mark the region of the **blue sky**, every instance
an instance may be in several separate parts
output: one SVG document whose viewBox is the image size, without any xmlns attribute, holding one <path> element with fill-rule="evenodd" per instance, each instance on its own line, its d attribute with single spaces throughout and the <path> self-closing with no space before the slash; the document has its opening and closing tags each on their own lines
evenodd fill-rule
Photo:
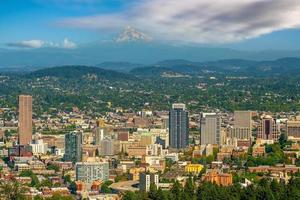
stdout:
<svg viewBox="0 0 300 200">
<path fill-rule="evenodd" d="M 58 26 L 57 22 L 62 19 L 69 17 L 75 17 L 95 14 L 100 13 L 115 12 L 121 9 L 123 5 L 118 1 L 113 0 L 111 1 L 102 1 L 99 3 L 93 1 L 87 2 L 89 1 L 55 0 L 2 0 L 0 4 L 0 33 L 1 37 L 0 41 L 2 44 L 19 41 L 37 39 L 53 41 L 58 42 L 62 40 L 66 37 L 81 43 L 90 42 L 97 39 L 102 36 L 98 31 L 94 31 L 79 29 L 72 29 L 65 27 Z"/>
<path fill-rule="evenodd" d="M 199 45 L 227 47 L 242 49 L 299 49 L 300 39 L 300 0 L 273 1 L 269 0 L 217 0 L 213 1 L 208 0 L 95 0 L 1 0 L 0 7 L 0 47 L 12 46 L 29 47 L 32 43 L 34 48 L 46 46 L 58 46 L 74 48 L 81 45 L 93 43 L 112 38 L 126 26 L 131 26 L 145 33 L 159 41 L 174 43 L 191 43 Z"/>
</svg>

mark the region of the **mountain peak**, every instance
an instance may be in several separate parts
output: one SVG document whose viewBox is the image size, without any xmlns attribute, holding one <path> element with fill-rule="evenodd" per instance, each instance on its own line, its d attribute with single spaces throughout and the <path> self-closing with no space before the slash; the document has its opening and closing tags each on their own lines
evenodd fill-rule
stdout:
<svg viewBox="0 0 300 200">
<path fill-rule="evenodd" d="M 117 37 L 115 41 L 118 42 L 124 42 L 139 41 L 148 42 L 152 40 L 152 38 L 146 34 L 141 32 L 140 32 L 134 28 L 129 26 L 126 26 L 121 34 Z"/>
</svg>

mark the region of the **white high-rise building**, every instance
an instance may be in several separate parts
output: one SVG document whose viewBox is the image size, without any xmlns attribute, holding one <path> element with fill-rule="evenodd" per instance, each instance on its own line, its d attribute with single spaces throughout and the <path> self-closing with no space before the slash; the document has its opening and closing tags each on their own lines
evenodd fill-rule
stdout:
<svg viewBox="0 0 300 200">
<path fill-rule="evenodd" d="M 216 144 L 221 145 L 221 117 L 218 115 L 214 113 L 202 113 L 201 115 L 200 124 L 201 144 L 201 145 L 212 144 Z"/>
<path fill-rule="evenodd" d="M 94 141 L 96 145 L 100 145 L 101 142 L 104 138 L 104 129 L 97 127 L 94 129 Z"/>
<path fill-rule="evenodd" d="M 30 145 L 32 148 L 32 153 L 35 155 L 42 154 L 46 154 L 48 149 L 48 144 L 43 142 L 43 140 L 41 139 L 39 140 L 35 140 L 34 143 L 30 144 Z"/>
</svg>

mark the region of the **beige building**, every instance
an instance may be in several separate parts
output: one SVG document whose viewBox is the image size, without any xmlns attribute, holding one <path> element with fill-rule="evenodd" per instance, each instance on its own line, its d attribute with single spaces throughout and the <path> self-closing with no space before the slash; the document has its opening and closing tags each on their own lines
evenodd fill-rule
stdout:
<svg viewBox="0 0 300 200">
<path fill-rule="evenodd" d="M 252 128 L 252 111 L 234 111 L 234 127 L 237 128 L 249 128 L 250 131 Z"/>
<path fill-rule="evenodd" d="M 147 147 L 145 146 L 129 146 L 128 148 L 128 152 L 127 152 L 129 157 L 139 157 L 146 156 L 147 152 Z"/>
<path fill-rule="evenodd" d="M 154 144 L 154 140 L 152 135 L 150 134 L 149 134 L 145 133 L 147 134 L 142 134 L 141 137 L 140 142 L 140 146 L 147 146 L 153 144 Z"/>
<path fill-rule="evenodd" d="M 263 118 L 262 118 L 261 122 L 258 127 L 257 139 L 270 140 L 278 141 L 280 134 L 278 123 L 277 125 L 275 118 L 274 120 L 270 115 L 269 117 L 268 115 Z"/>
<path fill-rule="evenodd" d="M 236 127 L 229 129 L 228 136 L 230 138 L 245 139 L 250 139 L 251 135 L 251 132 L 249 128 L 247 127 Z"/>
<path fill-rule="evenodd" d="M 221 145 L 222 143 L 221 126 L 221 122 L 222 120 L 220 116 L 214 113 L 201 113 L 200 125 L 201 145 L 214 144 Z"/>
<path fill-rule="evenodd" d="M 19 144 L 22 145 L 26 145 L 31 143 L 32 137 L 32 96 L 26 95 L 20 95 L 19 98 Z"/>
<path fill-rule="evenodd" d="M 291 120 L 287 121 L 286 128 L 287 136 L 290 138 L 300 138 L 300 119 L 297 118 L 296 120 Z"/>
</svg>

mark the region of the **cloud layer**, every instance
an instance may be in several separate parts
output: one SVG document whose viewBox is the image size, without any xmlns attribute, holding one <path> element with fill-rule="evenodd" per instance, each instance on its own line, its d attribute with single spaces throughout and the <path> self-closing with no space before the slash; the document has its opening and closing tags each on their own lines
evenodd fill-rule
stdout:
<svg viewBox="0 0 300 200">
<path fill-rule="evenodd" d="M 99 15 L 65 19 L 59 24 L 70 27 L 79 28 L 110 30 L 118 30 L 126 26 L 131 26 L 139 29 L 149 34 L 158 39 L 165 40 L 174 40 L 186 42 L 205 43 L 228 43 L 240 41 L 256 37 L 276 31 L 287 29 L 300 28 L 300 0 L 197 0 L 141 0 L 125 11 L 117 13 L 99 14 Z"/>
<path fill-rule="evenodd" d="M 7 46 L 11 47 L 22 48 L 27 48 L 31 49 L 36 48 L 43 48 L 47 47 L 52 48 L 59 48 L 72 49 L 77 47 L 76 43 L 75 43 L 71 41 L 67 38 L 66 37 L 62 43 L 60 43 L 50 42 L 37 39 L 20 41 L 16 42 L 12 42 L 7 44 Z"/>
<path fill-rule="evenodd" d="M 40 48 L 44 46 L 45 44 L 46 43 L 42 40 L 26 40 L 25 41 L 15 42 L 9 43 L 6 45 L 12 47 L 25 48 Z"/>
</svg>

